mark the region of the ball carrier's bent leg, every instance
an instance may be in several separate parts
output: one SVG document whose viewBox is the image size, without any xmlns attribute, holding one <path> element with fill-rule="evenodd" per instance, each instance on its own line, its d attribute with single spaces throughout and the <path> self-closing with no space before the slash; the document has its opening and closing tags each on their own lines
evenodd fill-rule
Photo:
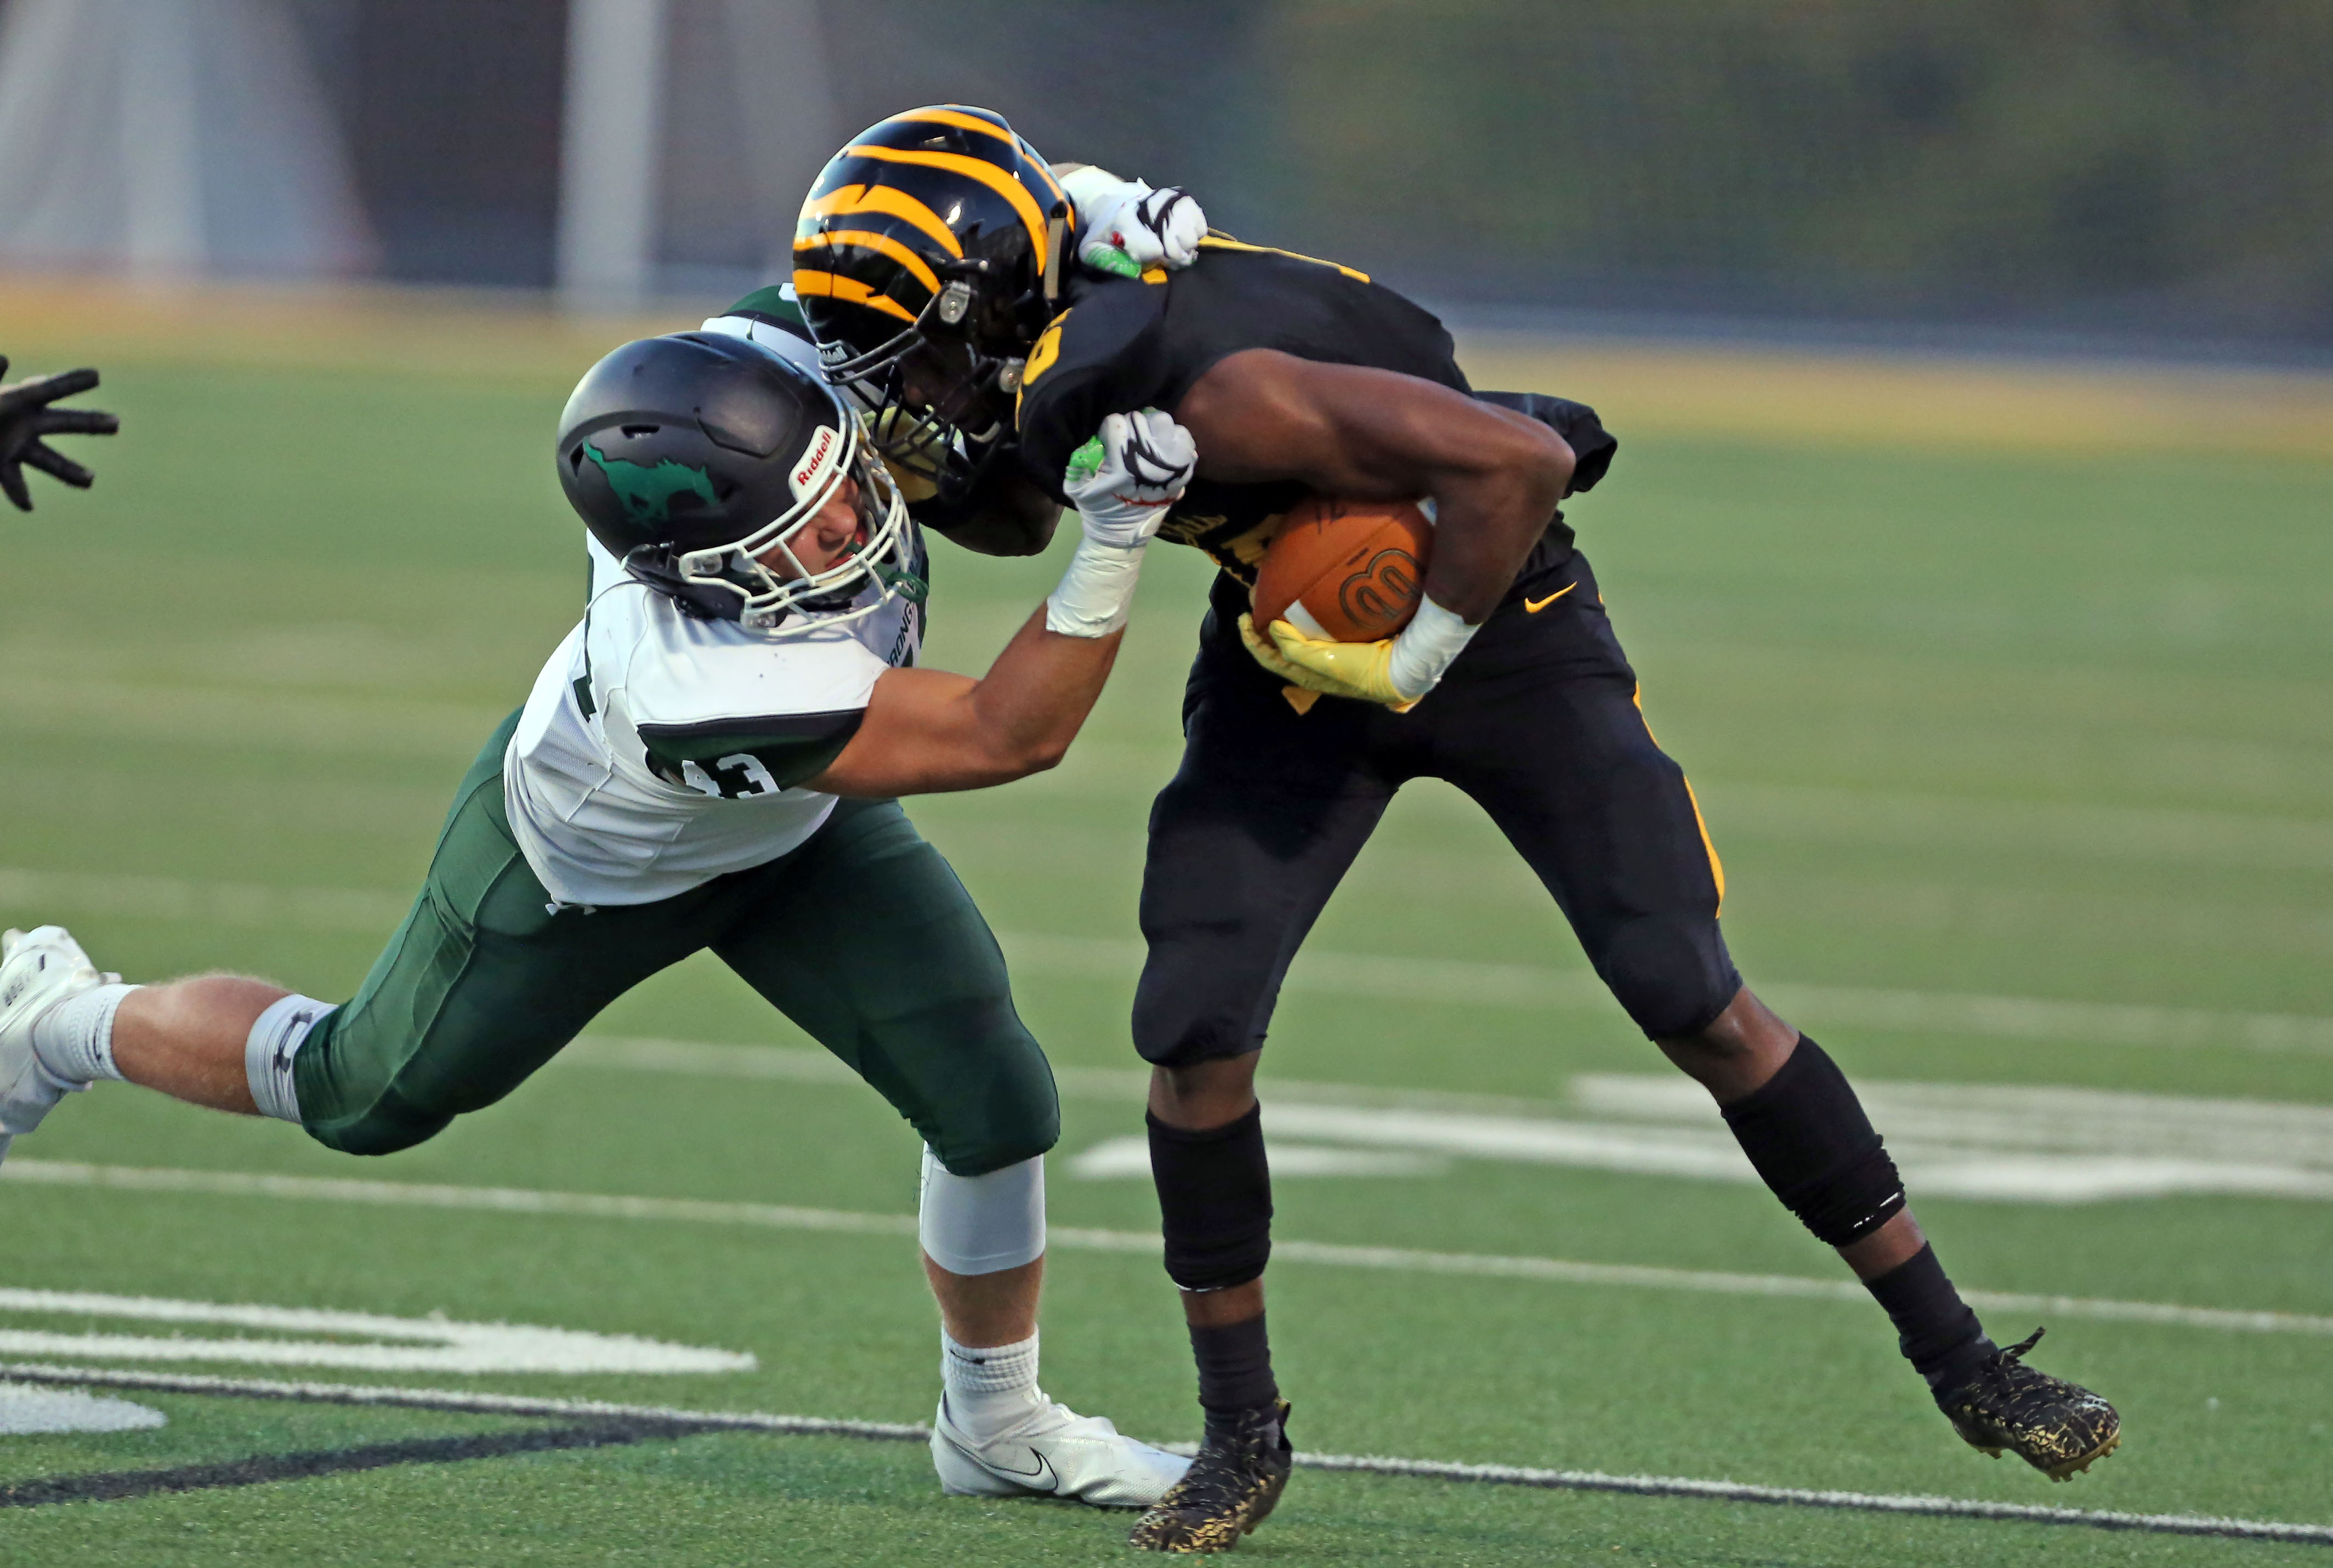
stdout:
<svg viewBox="0 0 2333 1568">
<path fill-rule="evenodd" d="M 1739 980 L 1718 928 L 1723 875 L 1683 773 L 1658 747 L 1637 704 L 1636 688 L 1583 559 L 1570 568 L 1576 588 L 1540 616 L 1503 607 L 1420 714 L 1432 713 L 1433 769 L 1479 801 L 1557 899 L 1596 968 L 1632 1018 L 1674 1063 L 1709 1091 L 1755 1170 L 1813 1235 L 1836 1250 L 1891 1317 L 1904 1353 L 1968 1441 L 1995 1452 L 2009 1447 L 2059 1480 L 2112 1448 L 2119 1428 L 2105 1401 L 2021 1365 L 2023 1348 L 1999 1352 L 1949 1280 L 1910 1212 L 1896 1168 L 1845 1075 L 1823 1049 L 1767 1009 Z M 1527 702 L 1531 723 L 1512 719 Z"/>
<path fill-rule="evenodd" d="M 1210 1552 L 1229 1547 L 1272 1511 L 1290 1471 L 1287 1411 L 1271 1366 L 1263 1279 L 1269 1255 L 1272 1198 L 1253 1074 L 1282 978 L 1323 904 L 1382 815 L 1396 783 L 1366 764 L 1368 716 L 1358 705 L 1321 703 L 1301 718 L 1239 648 L 1221 649 L 1208 637 L 1194 670 L 1184 765 L 1154 804 L 1140 912 L 1149 953 L 1137 993 L 1133 1026 L 1138 1049 L 1154 1066 L 1147 1120 L 1168 1273 L 1179 1289 L 1197 1368 L 1205 1435 L 1189 1476 L 1143 1518 L 1132 1544 L 1153 1551 Z"/>
</svg>

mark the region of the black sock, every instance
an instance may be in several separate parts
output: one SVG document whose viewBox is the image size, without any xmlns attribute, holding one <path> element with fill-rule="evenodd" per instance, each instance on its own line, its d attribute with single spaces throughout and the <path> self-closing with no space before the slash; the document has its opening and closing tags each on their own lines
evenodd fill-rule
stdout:
<svg viewBox="0 0 2333 1568">
<path fill-rule="evenodd" d="M 1897 1267 L 1865 1283 L 1898 1330 L 1900 1352 L 1939 1395 L 1967 1381 L 1996 1347 L 1984 1333 L 1976 1314 L 1961 1298 L 1942 1268 L 1931 1246 L 1926 1246 Z"/>
<path fill-rule="evenodd" d="M 1264 1315 L 1259 1313 L 1255 1317 L 1232 1324 L 1215 1326 L 1188 1325 L 1198 1373 L 1200 1402 L 1211 1421 L 1243 1411 L 1269 1407 L 1280 1397 L 1272 1368 Z"/>
</svg>

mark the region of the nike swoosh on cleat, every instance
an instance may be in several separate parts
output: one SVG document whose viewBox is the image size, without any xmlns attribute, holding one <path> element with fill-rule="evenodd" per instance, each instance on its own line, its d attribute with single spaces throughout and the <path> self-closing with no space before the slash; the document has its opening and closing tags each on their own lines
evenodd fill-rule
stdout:
<svg viewBox="0 0 2333 1568">
<path fill-rule="evenodd" d="M 1571 592 L 1579 584 L 1574 582 L 1542 599 L 1534 601 L 1528 599 L 1523 602 L 1527 613 L 1537 613 L 1550 604 Z"/>
<path fill-rule="evenodd" d="M 1025 1472 L 998 1464 L 992 1463 L 991 1467 L 1013 1477 L 1034 1490 L 1051 1492 L 1058 1490 L 1059 1477 L 1049 1459 L 1031 1448 L 1031 1457 L 1035 1462 L 1035 1468 Z M 1046 1477 L 1042 1486 L 1034 1479 L 1040 1477 Z"/>
<path fill-rule="evenodd" d="M 984 1457 L 951 1438 L 950 1444 L 982 1467 L 1000 1474 L 1011 1477 L 1032 1490 L 1051 1493 L 1058 1492 L 1059 1477 L 1049 1459 L 1032 1448 L 1028 1450 L 1035 1463 L 1035 1468 L 1022 1471 Z M 1042 1486 L 1035 1478 L 1045 1477 Z"/>
</svg>

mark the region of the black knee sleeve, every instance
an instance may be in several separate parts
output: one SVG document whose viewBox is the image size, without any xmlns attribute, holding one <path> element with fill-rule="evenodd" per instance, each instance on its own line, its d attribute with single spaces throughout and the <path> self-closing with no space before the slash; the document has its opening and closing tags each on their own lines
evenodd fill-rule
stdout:
<svg viewBox="0 0 2333 1568">
<path fill-rule="evenodd" d="M 1708 1025 L 1729 1005 L 1743 983 L 1728 954 L 1715 916 L 1652 915 L 1628 920 L 1614 929 L 1593 957 L 1599 976 L 1635 1023 L 1649 1037 L 1656 1040 L 1692 1035 Z"/>
<path fill-rule="evenodd" d="M 1153 1173 L 1161 1207 L 1166 1273 L 1186 1291 L 1216 1290 L 1244 1284 L 1262 1275 L 1269 1257 L 1272 1207 L 1269 1174 L 1258 1107 L 1229 1124 L 1200 1132 L 1177 1129 L 1147 1116 Z"/>
<path fill-rule="evenodd" d="M 1757 1173 L 1819 1239 L 1840 1247 L 1873 1234 L 1905 1207 L 1905 1194 L 1896 1167 L 1841 1071 L 1816 1043 L 1802 1034 L 1792 1054 L 1774 1077 L 1750 1095 L 1721 1109 L 1723 1114 Z"/>
</svg>

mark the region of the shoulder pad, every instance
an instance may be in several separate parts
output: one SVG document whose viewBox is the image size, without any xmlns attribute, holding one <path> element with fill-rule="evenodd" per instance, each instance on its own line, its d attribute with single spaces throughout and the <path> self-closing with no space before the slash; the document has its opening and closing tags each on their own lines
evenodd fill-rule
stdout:
<svg viewBox="0 0 2333 1568">
<path fill-rule="evenodd" d="M 730 313 L 704 321 L 699 332 L 745 339 L 763 347 L 822 380 L 815 345 L 806 328 L 798 322 L 734 308 Z"/>
<path fill-rule="evenodd" d="M 806 324 L 791 284 L 782 284 L 768 286 L 754 291 L 733 305 L 725 314 L 754 316 L 787 325 L 807 333 Z"/>
</svg>

